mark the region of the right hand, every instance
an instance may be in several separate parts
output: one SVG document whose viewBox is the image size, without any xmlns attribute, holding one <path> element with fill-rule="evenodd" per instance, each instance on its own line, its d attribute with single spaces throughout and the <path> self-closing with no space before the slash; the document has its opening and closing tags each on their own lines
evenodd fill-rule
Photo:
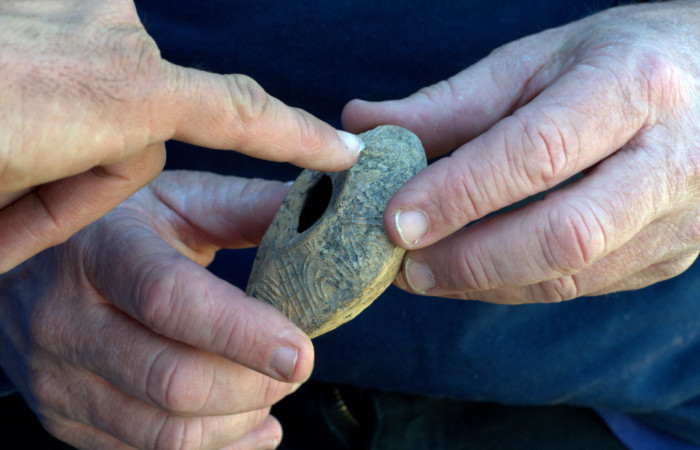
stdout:
<svg viewBox="0 0 700 450">
<path fill-rule="evenodd" d="M 308 168 L 333 171 L 345 169 L 357 159 L 357 152 L 349 150 L 339 137 L 359 146 L 360 142 L 347 133 L 337 133 L 332 127 L 302 111 L 288 107 L 267 94 L 256 82 L 242 75 L 218 75 L 173 65 L 162 59 L 156 45 L 144 29 L 131 0 L 36 0 L 0 3 L 0 185 L 0 274 L 44 249 L 62 242 L 81 228 L 94 221 L 156 177 L 165 162 L 164 142 L 171 138 L 214 149 L 233 149 L 258 158 L 289 162 Z"/>
<path fill-rule="evenodd" d="M 512 304 L 561 301 L 645 287 L 682 273 L 697 260 L 700 245 L 700 2 L 677 0 L 612 8 L 581 20 L 512 42 L 446 81 L 424 89 L 406 99 L 376 103 L 351 102 L 343 113 L 345 127 L 356 132 L 389 122 L 416 131 L 431 158 L 455 149 L 452 154 L 435 162 L 402 187 L 388 203 L 383 223 L 393 243 L 408 250 L 396 285 L 418 294 Z M 542 199 L 503 213 L 505 207 L 546 192 Z"/>
<path fill-rule="evenodd" d="M 0 364 L 50 433 L 79 448 L 229 448 L 234 449 L 271 448 L 280 442 L 282 433 L 279 423 L 269 415 L 269 407 L 291 392 L 311 375 L 314 353 L 310 339 L 276 309 L 251 297 L 208 272 L 203 266 L 210 263 L 219 247 L 238 248 L 258 243 L 289 188 L 284 183 L 250 180 L 193 172 L 167 172 L 101 219 L 58 247 L 45 251 L 0 278 Z"/>
</svg>

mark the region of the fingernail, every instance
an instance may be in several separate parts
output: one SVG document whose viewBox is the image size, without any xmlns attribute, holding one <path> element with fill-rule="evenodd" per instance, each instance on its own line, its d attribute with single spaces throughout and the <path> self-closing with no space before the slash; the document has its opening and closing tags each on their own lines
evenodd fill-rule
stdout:
<svg viewBox="0 0 700 450">
<path fill-rule="evenodd" d="M 408 290 L 409 288 L 406 283 L 404 278 L 403 271 L 397 275 L 397 276 L 394 281 L 397 287 L 398 287 L 403 290 Z"/>
<path fill-rule="evenodd" d="M 276 439 L 269 439 L 271 440 L 266 440 L 260 443 L 257 448 L 259 450 L 273 450 L 277 448 L 278 447 L 278 443 Z"/>
<path fill-rule="evenodd" d="M 365 146 L 364 142 L 357 136 L 353 134 L 340 130 L 336 130 L 339 137 L 348 149 L 356 153 L 360 153 L 364 150 Z"/>
<path fill-rule="evenodd" d="M 429 222 L 426 214 L 419 210 L 397 210 L 395 213 L 395 226 L 403 242 L 407 245 L 414 245 L 429 231 Z"/>
<path fill-rule="evenodd" d="M 298 357 L 298 351 L 295 347 L 281 346 L 274 351 L 269 361 L 270 368 L 281 377 L 286 380 L 291 378 L 295 369 Z"/>
<path fill-rule="evenodd" d="M 427 264 L 407 258 L 404 267 L 404 273 L 406 281 L 412 290 L 418 293 L 425 295 L 427 291 L 436 286 L 436 283 L 432 272 Z"/>
<path fill-rule="evenodd" d="M 294 385 L 293 383 L 291 390 L 290 389 L 290 394 L 295 393 L 302 385 L 302 383 L 295 383 Z"/>
</svg>

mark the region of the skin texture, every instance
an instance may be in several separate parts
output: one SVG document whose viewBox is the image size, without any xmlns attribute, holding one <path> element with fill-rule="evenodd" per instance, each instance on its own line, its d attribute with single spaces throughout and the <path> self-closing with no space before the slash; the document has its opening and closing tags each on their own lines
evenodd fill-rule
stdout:
<svg viewBox="0 0 700 450">
<path fill-rule="evenodd" d="M 357 159 L 357 152 L 348 149 L 333 128 L 302 111 L 294 109 L 267 95 L 255 81 L 242 75 L 218 75 L 173 65 L 161 59 L 157 46 L 143 29 L 131 0 L 30 0 L 0 3 L 0 64 L 2 68 L 0 80 L 0 205 L 0 274 L 47 247 L 64 241 L 79 229 L 95 220 L 156 177 L 162 169 L 165 157 L 164 141 L 174 139 L 213 149 L 232 149 L 264 159 L 289 162 L 311 168 L 333 171 L 347 168 Z"/>
<path fill-rule="evenodd" d="M 270 406 L 291 392 L 312 373 L 313 349 L 310 339 L 273 307 L 246 296 L 243 292 L 210 274 L 203 266 L 210 263 L 219 247 L 238 248 L 257 245 L 288 189 L 286 184 L 191 172 L 166 172 L 102 219 L 82 231 L 61 246 L 49 249 L 0 278 L 0 292 L 6 293 L 0 305 L 0 322 L 2 366 L 51 434 L 79 448 L 257 448 L 260 443 L 281 441 L 281 426 L 269 413 Z M 296 353 L 290 364 L 277 371 L 272 365 L 275 351 L 282 346 Z"/>
<path fill-rule="evenodd" d="M 554 302 L 586 296 L 640 288 L 682 273 L 699 256 L 700 240 L 700 1 L 674 1 L 611 9 L 563 27 L 542 32 L 499 48 L 480 62 L 449 79 L 426 88 L 405 99 L 373 103 L 354 100 L 343 111 L 343 126 L 355 133 L 386 122 L 409 128 L 420 137 L 430 158 L 456 149 L 450 156 L 437 161 L 404 186 L 389 202 L 385 216 L 386 231 L 394 243 L 410 250 L 395 284 L 420 294 L 503 303 Z M 512 211 L 492 214 L 507 206 L 553 188 L 582 172 L 583 176 L 547 194 L 544 199 Z"/>
<path fill-rule="evenodd" d="M 397 193 L 387 208 L 385 227 L 392 241 L 410 250 L 397 284 L 418 293 L 512 303 L 565 300 L 585 294 L 640 287 L 680 273 L 697 257 L 700 228 L 698 221 L 698 54 L 698 1 L 660 3 L 613 10 L 509 44 L 458 75 L 403 100 L 375 104 L 353 101 L 342 116 L 348 130 L 359 131 L 384 123 L 403 125 L 420 135 L 431 157 L 458 148 L 452 156 L 429 167 Z M 251 246 L 259 240 L 288 188 L 281 184 L 183 172 L 164 174 L 119 207 L 60 246 L 47 250 L 0 277 L 0 362 L 51 434 L 80 448 L 255 448 L 281 442 L 281 428 L 267 410 L 309 376 L 313 362 L 312 342 L 276 310 L 250 298 L 204 269 L 218 249 Z M 270 145 L 272 159 L 340 168 L 355 159 L 321 150 L 334 132 L 302 113 L 281 106 L 247 78 L 219 76 L 175 67 L 161 60 L 151 40 L 143 32 L 129 1 L 55 2 L 4 2 L 0 8 L 0 67 L 10 68 L 0 83 L 0 93 L 14 109 L 0 109 L 2 194 L 7 206 L 0 211 L 1 271 L 6 271 L 34 252 L 60 241 L 157 175 L 163 162 L 162 141 L 171 137 L 206 146 L 256 152 L 259 135 Z M 584 177 L 521 209 L 473 222 L 516 201 L 555 186 L 583 170 Z M 430 220 L 423 237 L 404 222 L 403 239 L 396 228 L 398 210 L 407 218 Z M 40 64 L 17 64 L 18 58 L 34 51 Z M 74 177 L 52 182 L 68 173 L 56 169 L 66 160 Z M 55 106 L 19 109 L 21 104 Z M 267 134 L 270 123 L 283 133 Z M 18 136 L 6 130 L 32 130 Z"/>
</svg>

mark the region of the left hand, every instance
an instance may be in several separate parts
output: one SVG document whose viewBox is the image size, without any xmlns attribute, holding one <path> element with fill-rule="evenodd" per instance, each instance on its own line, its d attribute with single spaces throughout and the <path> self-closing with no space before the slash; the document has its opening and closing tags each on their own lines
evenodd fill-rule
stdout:
<svg viewBox="0 0 700 450">
<path fill-rule="evenodd" d="M 435 162 L 401 189 L 388 204 L 385 217 L 386 232 L 394 243 L 409 250 L 396 284 L 406 289 L 422 294 L 506 303 L 551 302 L 642 287 L 682 273 L 697 258 L 700 247 L 700 20 L 700 1 L 676 1 L 614 8 L 560 28 L 550 30 L 510 43 L 452 78 L 402 100 L 373 103 L 352 101 L 343 112 L 344 127 L 356 132 L 385 122 L 410 128 L 421 137 L 429 157 L 457 149 L 452 155 Z M 583 177 L 522 208 L 475 221 L 519 201 L 551 189 L 582 171 Z"/>
<path fill-rule="evenodd" d="M 281 425 L 269 414 L 270 406 L 291 392 L 312 373 L 313 349 L 310 339 L 275 308 L 250 297 L 201 267 L 210 263 L 219 247 L 247 247 L 258 243 L 288 189 L 283 183 L 259 180 L 247 180 L 193 172 L 167 172 L 97 222 L 78 233 L 64 244 L 45 251 L 0 278 L 0 364 L 50 433 L 78 448 L 227 448 L 232 449 L 271 448 L 281 441 Z"/>
</svg>

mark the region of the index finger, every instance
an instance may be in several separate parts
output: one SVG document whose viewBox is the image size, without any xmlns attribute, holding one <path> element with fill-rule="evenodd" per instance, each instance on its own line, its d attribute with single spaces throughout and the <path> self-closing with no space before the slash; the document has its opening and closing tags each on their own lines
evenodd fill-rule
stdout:
<svg viewBox="0 0 700 450">
<path fill-rule="evenodd" d="M 220 279 L 164 242 L 154 231 L 128 222 L 120 223 L 120 227 L 128 227 L 130 231 L 116 236 L 100 222 L 91 230 L 98 244 L 92 246 L 86 257 L 88 276 L 98 290 L 119 308 L 158 334 L 223 357 L 281 381 L 288 382 L 304 382 L 310 375 L 313 364 L 313 349 L 310 339 L 280 312 L 268 304 L 247 296 L 239 289 Z"/>
<path fill-rule="evenodd" d="M 659 60 L 631 71 L 622 64 L 602 68 L 593 63 L 578 64 L 554 82 L 532 101 L 497 123 L 485 133 L 463 146 L 452 155 L 434 163 L 405 185 L 389 202 L 385 215 L 385 228 L 393 243 L 405 248 L 422 248 L 439 240 L 467 224 L 509 205 L 551 188 L 607 157 L 628 142 L 640 129 L 654 121 L 657 107 L 677 97 L 666 92 L 669 86 L 676 86 L 673 69 Z M 628 78 L 614 75 L 619 72 L 639 74 Z"/>
<path fill-rule="evenodd" d="M 357 136 L 334 128 L 305 111 L 288 106 L 278 99 L 268 94 L 259 84 L 249 77 L 239 74 L 221 75 L 164 63 L 162 87 L 156 100 L 160 116 L 154 138 L 163 140 L 172 138 L 200 146 L 216 149 L 232 149 L 251 156 L 272 161 L 289 162 L 309 169 L 335 171 L 346 169 L 354 163 L 364 146 Z"/>
</svg>

